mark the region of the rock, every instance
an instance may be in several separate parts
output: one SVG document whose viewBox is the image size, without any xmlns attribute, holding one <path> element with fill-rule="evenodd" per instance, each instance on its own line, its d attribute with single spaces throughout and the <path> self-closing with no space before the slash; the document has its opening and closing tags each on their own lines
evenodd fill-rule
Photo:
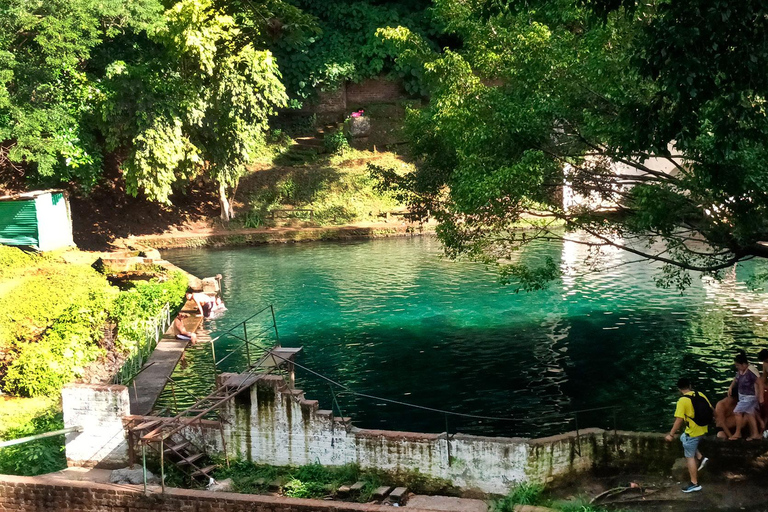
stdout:
<svg viewBox="0 0 768 512">
<path fill-rule="evenodd" d="M 221 481 L 214 481 L 208 485 L 207 490 L 215 492 L 233 492 L 233 482 L 231 478 L 228 478 Z"/>
<path fill-rule="evenodd" d="M 350 487 L 350 493 L 355 494 L 356 494 L 360 493 L 365 485 L 365 482 L 359 481 L 358 481 Z"/>
<path fill-rule="evenodd" d="M 202 288 L 204 293 L 212 294 L 216 294 L 220 291 L 219 282 L 215 277 L 208 277 L 203 279 L 202 280 Z"/>
<path fill-rule="evenodd" d="M 687 462 L 685 458 L 678 458 L 680 459 L 676 459 L 671 469 L 672 472 L 678 472 L 682 470 L 688 471 L 687 470 Z"/>
<path fill-rule="evenodd" d="M 349 495 L 351 490 L 351 487 L 347 485 L 341 485 L 337 490 L 337 495 L 341 497 L 345 497 Z"/>
<path fill-rule="evenodd" d="M 157 261 L 162 259 L 162 258 L 158 250 L 153 248 L 142 248 L 140 251 L 140 255 L 146 259 L 152 260 L 152 262 Z"/>
<path fill-rule="evenodd" d="M 138 465 L 134 465 L 129 467 L 111 471 L 109 483 L 122 484 L 143 484 L 143 467 Z M 160 483 L 160 479 L 148 470 L 147 471 L 147 484 L 156 484 Z"/>
<path fill-rule="evenodd" d="M 360 117 L 353 117 L 349 119 L 347 126 L 347 130 L 349 135 L 354 138 L 369 136 L 371 126 L 370 123 L 370 118 L 365 116 Z"/>
</svg>

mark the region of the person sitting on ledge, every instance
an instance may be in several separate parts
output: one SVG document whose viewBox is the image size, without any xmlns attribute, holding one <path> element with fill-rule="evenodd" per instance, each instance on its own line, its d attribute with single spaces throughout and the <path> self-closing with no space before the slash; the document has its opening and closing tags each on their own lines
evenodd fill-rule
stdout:
<svg viewBox="0 0 768 512">
<path fill-rule="evenodd" d="M 205 293 L 196 293 L 188 292 L 186 295 L 187 300 L 192 300 L 195 302 L 196 306 L 200 313 L 200 315 L 207 319 L 210 315 L 213 309 L 214 305 L 214 301 L 212 297 Z"/>
<path fill-rule="evenodd" d="M 698 471 L 704 468 L 708 460 L 698 449 L 699 442 L 708 431 L 708 424 L 712 418 L 712 406 L 706 396 L 691 389 L 691 384 L 687 378 L 679 378 L 677 386 L 681 396 L 678 400 L 674 414 L 675 420 L 672 428 L 665 439 L 670 442 L 674 439 L 674 435 L 685 422 L 686 426 L 685 431 L 680 438 L 682 443 L 690 477 L 690 483 L 681 489 L 685 493 L 700 491 L 702 487 L 698 482 Z"/>
<path fill-rule="evenodd" d="M 190 316 L 186 313 L 179 313 L 179 314 L 174 321 L 174 327 L 176 331 L 175 337 L 180 340 L 191 341 L 192 343 L 196 343 L 197 337 L 195 333 L 190 332 L 185 328 L 184 324 L 184 320 Z"/>
<path fill-rule="evenodd" d="M 749 364 L 746 354 L 742 351 L 734 357 L 734 365 L 737 371 L 736 375 L 730 385 L 728 391 L 729 396 L 733 395 L 734 389 L 738 389 L 738 402 L 734 410 L 736 417 L 736 430 L 729 439 L 734 440 L 741 439 L 745 422 L 749 424 L 751 430 L 751 434 L 748 440 L 756 440 L 761 438 L 756 419 L 760 406 L 763 402 L 763 386 L 757 370 Z"/>
<path fill-rule="evenodd" d="M 734 394 L 725 396 L 722 400 L 718 401 L 715 407 L 715 424 L 720 430 L 717 434 L 717 438 L 723 438 L 727 439 L 731 437 L 736 427 L 737 422 L 734 410 L 738 402 L 738 391 L 734 389 Z"/>
</svg>

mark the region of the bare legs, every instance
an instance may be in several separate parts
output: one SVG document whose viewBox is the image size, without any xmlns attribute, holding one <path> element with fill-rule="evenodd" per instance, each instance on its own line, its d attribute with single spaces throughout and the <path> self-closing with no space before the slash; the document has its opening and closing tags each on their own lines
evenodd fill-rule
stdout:
<svg viewBox="0 0 768 512">
<path fill-rule="evenodd" d="M 692 457 L 686 458 L 687 465 L 690 477 L 690 481 L 695 485 L 699 484 L 698 483 L 698 465 L 697 458 L 701 455 L 697 450 L 696 457 Z"/>
<path fill-rule="evenodd" d="M 756 440 L 761 438 L 759 432 L 756 419 L 754 413 L 747 414 L 741 413 L 736 413 L 736 429 L 733 435 L 728 437 L 731 440 L 741 439 L 742 435 L 742 429 L 747 422 L 749 426 L 752 434 L 747 440 Z"/>
</svg>

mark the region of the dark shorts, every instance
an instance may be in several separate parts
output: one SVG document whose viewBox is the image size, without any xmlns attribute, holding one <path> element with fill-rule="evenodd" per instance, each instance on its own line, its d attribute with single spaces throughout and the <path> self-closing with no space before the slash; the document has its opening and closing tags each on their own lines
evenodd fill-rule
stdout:
<svg viewBox="0 0 768 512">
<path fill-rule="evenodd" d="M 212 311 L 214 306 L 213 302 L 207 302 L 207 303 L 201 305 L 203 312 L 203 316 L 207 318 L 208 317 L 209 317 Z"/>
<path fill-rule="evenodd" d="M 176 338 L 181 340 L 190 341 L 191 339 L 191 337 L 186 335 L 180 334 L 176 334 Z"/>
</svg>

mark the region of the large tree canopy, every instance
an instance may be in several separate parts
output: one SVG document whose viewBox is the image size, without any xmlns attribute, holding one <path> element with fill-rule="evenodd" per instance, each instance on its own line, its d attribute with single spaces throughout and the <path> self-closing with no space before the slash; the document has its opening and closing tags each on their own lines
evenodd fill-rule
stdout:
<svg viewBox="0 0 768 512">
<path fill-rule="evenodd" d="M 216 4 L 211 0 L 183 0 L 164 4 L 159 0 L 81 0 L 26 2 L 11 0 L 0 5 L 0 167 L 27 177 L 32 184 L 69 182 L 88 191 L 102 174 L 103 153 L 118 152 L 129 194 L 143 193 L 148 199 L 167 202 L 175 184 L 202 172 L 219 184 L 223 218 L 229 217 L 226 189 L 234 184 L 263 145 L 269 115 L 287 102 L 275 60 L 266 48 L 270 23 L 279 15 L 301 27 L 310 18 L 282 0 L 256 3 L 231 1 Z"/>
<path fill-rule="evenodd" d="M 83 68 L 96 47 L 120 35 L 146 30 L 159 21 L 162 7 L 158 0 L 139 0 L 128 2 L 121 0 L 58 0 L 34 1 L 8 0 L 0 4 L 0 168 L 7 172 L 15 168 L 19 173 L 30 172 L 36 180 L 54 177 L 54 181 L 74 180 L 86 186 L 92 185 L 101 170 L 101 152 L 94 140 L 94 131 L 87 121 L 93 115 L 99 93 L 98 84 Z"/>
<path fill-rule="evenodd" d="M 433 53 L 413 34 L 401 28 L 384 31 L 381 36 L 398 46 L 403 57 L 422 61 L 433 93 L 429 107 L 411 114 L 410 128 L 421 169 L 398 183 L 411 194 L 412 203 L 440 219 L 439 233 L 451 255 L 468 255 L 496 262 L 508 258 L 511 252 L 537 239 L 569 239 L 597 247 L 616 247 L 666 263 L 661 283 L 685 286 L 689 271 L 715 273 L 745 258 L 768 255 L 760 241 L 768 239 L 765 214 L 768 203 L 768 121 L 766 114 L 768 47 L 768 6 L 759 1 L 633 2 L 560 0 L 556 1 L 488 1 L 435 0 L 437 14 L 464 43 L 460 50 Z M 538 270 L 512 264 L 503 269 L 533 287 L 559 272 L 551 262 Z M 565 189 L 588 199 L 564 206 L 561 191 Z M 535 228 L 522 234 L 514 230 L 522 221 Z M 576 230 L 590 237 L 571 236 Z"/>
<path fill-rule="evenodd" d="M 243 33 L 232 17 L 215 7 L 210 0 L 181 0 L 165 13 L 165 23 L 149 34 L 150 44 L 156 45 L 156 52 L 149 45 L 143 52 L 133 52 L 126 61 L 113 61 L 107 69 L 106 96 L 103 112 L 104 127 L 111 149 L 124 145 L 130 149 L 124 167 L 128 191 L 135 194 L 142 190 L 149 199 L 167 202 L 174 183 L 179 179 L 204 171 L 219 184 L 223 220 L 229 220 L 231 214 L 227 198 L 227 187 L 234 186 L 265 141 L 269 115 L 275 113 L 275 108 L 286 104 L 286 97 L 276 64 L 270 52 L 256 47 L 260 33 L 254 28 Z"/>
</svg>

